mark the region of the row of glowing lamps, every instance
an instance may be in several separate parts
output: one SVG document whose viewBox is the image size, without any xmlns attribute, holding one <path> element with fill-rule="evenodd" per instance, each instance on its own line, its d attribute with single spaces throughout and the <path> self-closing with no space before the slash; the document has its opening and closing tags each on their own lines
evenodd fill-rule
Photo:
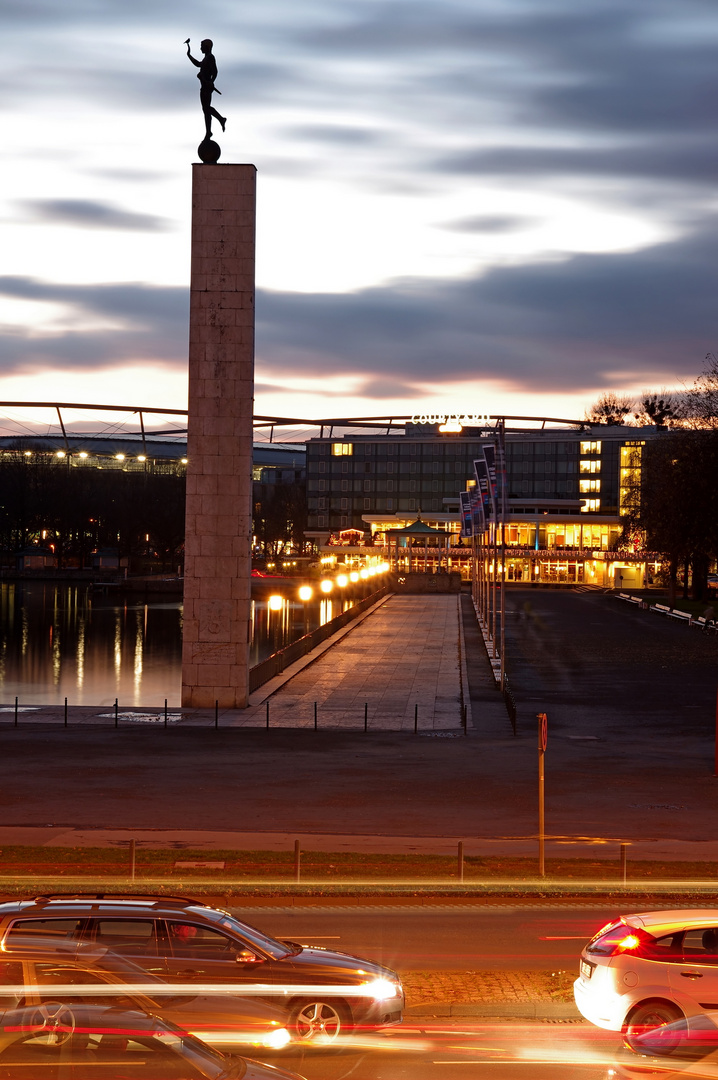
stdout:
<svg viewBox="0 0 718 1080">
<path fill-rule="evenodd" d="M 319 591 L 326 596 L 332 593 L 336 587 L 341 591 L 352 584 L 369 580 L 388 571 L 391 567 L 386 562 L 347 573 L 340 573 L 333 579 L 324 577 L 319 584 Z M 285 598 L 277 594 L 271 594 L 268 600 L 268 606 L 270 610 L 280 610 L 285 602 Z M 298 596 L 301 601 L 306 602 L 310 601 L 314 595 L 314 589 L 306 584 L 298 589 Z"/>
<path fill-rule="evenodd" d="M 53 455 L 59 459 L 65 459 L 68 455 L 65 451 L 59 450 Z M 114 455 L 115 460 L 120 461 L 126 460 L 126 455 L 122 453 L 118 453 Z M 89 455 L 87 452 L 81 451 L 76 455 L 81 459 L 87 459 Z M 147 461 L 146 455 L 138 455 L 136 458 L 137 461 L 142 463 Z M 29 457 L 33 456 L 33 451 L 25 451 L 24 456 Z M 181 458 L 180 460 L 182 464 L 187 464 L 188 460 L 187 458 Z"/>
</svg>

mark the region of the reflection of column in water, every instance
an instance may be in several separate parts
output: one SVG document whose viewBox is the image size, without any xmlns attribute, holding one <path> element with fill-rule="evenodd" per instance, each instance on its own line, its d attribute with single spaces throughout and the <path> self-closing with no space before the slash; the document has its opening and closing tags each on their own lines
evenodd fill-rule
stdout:
<svg viewBox="0 0 718 1080">
<path fill-rule="evenodd" d="M 57 611 L 56 605 L 51 629 L 52 641 L 52 660 L 53 682 L 56 687 L 59 684 L 61 671 L 61 663 L 60 642 L 61 638 L 59 620 Z"/>
<path fill-rule="evenodd" d="M 29 632 L 27 610 L 24 602 L 21 609 L 21 620 L 22 624 L 21 639 L 21 654 L 24 658 L 27 652 L 29 640 Z"/>
<path fill-rule="evenodd" d="M 320 603 L 320 625 L 323 626 L 333 618 L 333 604 L 332 600 L 327 598 L 328 599 L 322 599 Z"/>
<path fill-rule="evenodd" d="M 119 679 L 121 671 L 121 663 L 122 659 L 121 650 L 122 639 L 121 618 L 119 611 L 115 614 L 114 654 L 114 665 L 116 678 Z"/>
<path fill-rule="evenodd" d="M 267 601 L 267 612 L 268 634 L 271 645 L 271 652 L 274 653 L 280 649 L 282 644 L 281 633 L 285 616 L 285 609 L 286 605 L 284 600 L 282 600 L 281 606 L 276 608 L 271 607 L 269 601 Z"/>
<path fill-rule="evenodd" d="M 134 657 L 134 676 L 135 704 L 141 704 L 141 688 L 143 668 L 143 622 L 142 613 L 138 610 L 136 614 L 135 650 Z"/>
<path fill-rule="evenodd" d="M 84 681 L 85 657 L 85 643 L 86 621 L 84 617 L 80 616 L 78 622 L 78 635 L 76 653 L 76 684 L 79 690 L 82 688 Z"/>
<path fill-rule="evenodd" d="M 251 600 L 250 605 L 249 634 L 249 638 L 250 646 L 254 644 L 255 638 L 255 614 L 256 604 L 255 600 Z"/>
</svg>

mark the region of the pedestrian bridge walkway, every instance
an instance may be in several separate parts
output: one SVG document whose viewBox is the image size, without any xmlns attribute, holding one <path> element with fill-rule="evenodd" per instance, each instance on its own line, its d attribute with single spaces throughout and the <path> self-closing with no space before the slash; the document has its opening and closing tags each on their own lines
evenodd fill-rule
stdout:
<svg viewBox="0 0 718 1080">
<path fill-rule="evenodd" d="M 455 595 L 392 595 L 367 618 L 320 657 L 297 674 L 263 703 L 247 710 L 239 721 L 252 724 L 265 721 L 268 702 L 271 727 L 314 727 L 315 702 L 318 728 L 356 730 L 364 728 L 365 716 L 368 730 L 414 730 L 415 721 L 418 731 L 461 730 L 462 716 L 459 628 L 459 598 Z"/>
</svg>

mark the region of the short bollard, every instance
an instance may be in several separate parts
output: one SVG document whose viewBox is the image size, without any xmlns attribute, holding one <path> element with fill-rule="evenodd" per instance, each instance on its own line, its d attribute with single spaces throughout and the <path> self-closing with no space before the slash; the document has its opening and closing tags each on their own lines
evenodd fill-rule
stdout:
<svg viewBox="0 0 718 1080">
<path fill-rule="evenodd" d="M 116 697 L 114 705 L 114 725 L 116 729 L 118 726 L 118 700 Z"/>
<path fill-rule="evenodd" d="M 466 704 L 462 704 L 462 724 L 463 730 L 465 737 L 468 733 L 467 728 L 467 709 Z"/>
<path fill-rule="evenodd" d="M 266 729 L 269 730 L 270 724 L 270 708 L 269 699 L 267 699 L 266 704 Z"/>
<path fill-rule="evenodd" d="M 318 727 L 317 712 L 317 703 L 315 700 L 314 707 L 314 730 L 316 731 Z"/>
<path fill-rule="evenodd" d="M 365 703 L 364 708 L 364 731 L 366 732 L 368 728 L 368 703 Z"/>
<path fill-rule="evenodd" d="M 620 846 L 620 862 L 622 883 L 625 889 L 627 885 L 627 851 L 628 845 L 623 842 Z"/>
<path fill-rule="evenodd" d="M 134 882 L 135 878 L 136 852 L 136 841 L 134 838 L 129 841 L 130 846 L 129 853 L 129 872 L 130 880 Z"/>
<path fill-rule="evenodd" d="M 17 727 L 18 725 L 18 698 L 16 695 L 15 699 L 14 714 L 14 726 Z"/>
<path fill-rule="evenodd" d="M 66 728 L 68 725 L 68 700 L 66 696 L 64 699 L 64 727 Z"/>
<path fill-rule="evenodd" d="M 294 847 L 294 860 L 295 882 L 299 883 L 301 875 L 301 858 L 300 841 L 295 838 Z"/>
<path fill-rule="evenodd" d="M 417 733 L 418 729 L 418 704 L 415 704 L 414 719 L 414 733 Z"/>
<path fill-rule="evenodd" d="M 164 702 L 164 727 L 167 728 L 168 722 L 167 699 L 165 699 Z"/>
<path fill-rule="evenodd" d="M 218 727 L 218 700 L 216 700 L 215 703 L 215 715 L 214 726 L 216 730 Z"/>
<path fill-rule="evenodd" d="M 463 883 L 464 879 L 464 845 L 462 841 L 458 842 L 457 861 L 457 875 L 459 883 Z"/>
</svg>

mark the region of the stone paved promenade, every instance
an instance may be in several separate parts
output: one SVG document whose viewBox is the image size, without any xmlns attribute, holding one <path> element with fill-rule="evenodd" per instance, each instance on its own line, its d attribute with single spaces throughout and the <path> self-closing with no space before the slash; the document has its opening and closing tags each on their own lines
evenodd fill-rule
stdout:
<svg viewBox="0 0 718 1080">
<path fill-rule="evenodd" d="M 299 673 L 269 698 L 271 723 L 280 726 L 314 726 L 314 702 L 317 706 L 318 720 L 322 727 L 349 729 L 363 728 L 366 703 L 368 728 L 386 730 L 413 730 L 416 710 L 418 729 L 458 729 L 461 724 L 459 653 L 459 622 L 457 596 L 392 596 L 340 642 Z M 258 707 L 261 718 L 267 705 Z"/>
<path fill-rule="evenodd" d="M 405 596 L 391 595 L 316 650 L 251 695 L 249 708 L 242 710 L 219 710 L 217 721 L 220 727 L 266 727 L 268 707 L 271 728 L 314 728 L 315 722 L 320 730 L 363 731 L 366 705 L 367 731 L 413 731 L 416 719 L 417 731 L 460 732 L 462 721 L 461 678 L 459 631 L 460 598 L 455 595 Z M 32 706 L 22 702 L 17 715 L 18 724 L 65 724 L 64 706 Z M 68 704 L 68 724 L 115 725 L 115 707 L 74 707 Z M 119 702 L 117 726 L 165 724 L 164 709 L 128 707 Z M 214 725 L 215 710 L 169 707 L 166 724 Z M 0 705 L 0 725 L 15 723 L 14 703 Z"/>
</svg>

